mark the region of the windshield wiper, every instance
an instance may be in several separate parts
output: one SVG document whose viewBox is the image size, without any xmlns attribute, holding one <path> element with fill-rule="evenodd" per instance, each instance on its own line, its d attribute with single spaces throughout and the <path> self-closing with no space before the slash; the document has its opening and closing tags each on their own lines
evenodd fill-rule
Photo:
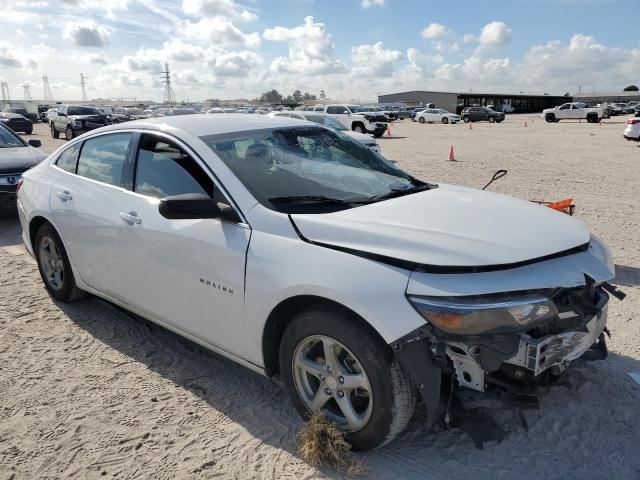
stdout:
<svg viewBox="0 0 640 480">
<path fill-rule="evenodd" d="M 401 189 L 394 189 L 389 192 L 384 194 L 371 197 L 367 200 L 367 203 L 374 203 L 380 201 L 407 195 L 428 190 L 432 189 L 435 186 L 428 184 L 419 184 L 413 185 L 407 188 Z"/>
<path fill-rule="evenodd" d="M 292 196 L 270 197 L 268 200 L 273 203 L 286 203 L 284 204 L 293 203 L 326 203 L 344 205 L 350 205 L 355 203 L 359 203 L 361 201 L 353 201 L 345 200 L 319 195 L 300 195 L 298 196 Z"/>
</svg>

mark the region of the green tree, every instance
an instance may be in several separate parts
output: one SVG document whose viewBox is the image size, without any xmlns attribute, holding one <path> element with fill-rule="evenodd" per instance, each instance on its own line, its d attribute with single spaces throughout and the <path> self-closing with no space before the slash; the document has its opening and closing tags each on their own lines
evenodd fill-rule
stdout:
<svg viewBox="0 0 640 480">
<path fill-rule="evenodd" d="M 292 95 L 292 97 L 293 101 L 298 102 L 298 103 L 302 101 L 303 97 L 301 91 L 299 90 L 295 90 Z"/>
<path fill-rule="evenodd" d="M 262 94 L 259 99 L 262 102 L 274 103 L 278 103 L 282 102 L 283 98 L 282 96 L 277 90 L 273 89 Z"/>
<path fill-rule="evenodd" d="M 625 91 L 639 91 L 640 89 L 635 85 L 629 85 L 622 90 Z"/>
<path fill-rule="evenodd" d="M 319 95 L 320 99 L 322 99 L 326 98 L 326 94 L 324 90 L 320 90 Z"/>
</svg>

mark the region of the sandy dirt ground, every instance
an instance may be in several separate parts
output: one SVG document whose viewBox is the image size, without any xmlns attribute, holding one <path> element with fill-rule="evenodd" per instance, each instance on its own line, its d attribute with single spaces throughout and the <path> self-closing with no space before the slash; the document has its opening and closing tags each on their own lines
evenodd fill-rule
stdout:
<svg viewBox="0 0 640 480">
<path fill-rule="evenodd" d="M 17 218 L 0 219 L 0 479 L 185 478 L 343 478 L 339 471 L 312 469 L 297 455 L 294 434 L 301 424 L 281 386 L 149 323 L 136 319 L 95 297 L 69 306 L 53 302 L 43 289 L 34 263 L 22 246 Z M 565 382 L 551 390 L 537 409 L 523 411 L 526 427 L 513 409 L 496 410 L 493 418 L 510 433 L 502 442 L 489 442 L 480 450 L 464 432 L 457 430 L 426 432 L 424 411 L 420 406 L 404 435 L 383 449 L 357 456 L 368 466 L 367 478 L 394 479 L 522 479 L 640 479 L 640 387 L 631 380 L 627 372 L 640 372 L 640 329 L 637 312 L 640 308 L 640 148 L 622 138 L 623 117 L 598 124 L 572 123 L 547 124 L 534 116 L 512 115 L 502 124 L 419 125 L 406 120 L 392 125 L 392 136 L 380 139 L 384 154 L 423 179 L 482 187 L 497 169 L 506 168 L 510 173 L 489 188 L 494 191 L 529 199 L 554 200 L 573 197 L 577 205 L 576 215 L 611 247 L 617 262 L 617 283 L 629 296 L 622 303 L 612 299 L 609 310 L 610 357 L 571 370 Z M 51 140 L 42 124 L 31 138 L 40 138 L 49 152 L 63 141 Z M 451 144 L 458 162 L 446 161 Z"/>
</svg>

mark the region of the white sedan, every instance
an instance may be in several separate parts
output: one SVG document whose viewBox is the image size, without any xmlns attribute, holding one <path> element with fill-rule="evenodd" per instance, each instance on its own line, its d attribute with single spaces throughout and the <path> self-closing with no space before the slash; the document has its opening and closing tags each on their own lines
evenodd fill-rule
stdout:
<svg viewBox="0 0 640 480">
<path fill-rule="evenodd" d="M 460 116 L 449 112 L 445 110 L 441 109 L 425 109 L 416 114 L 415 120 L 421 123 L 441 123 L 446 124 L 450 123 L 454 124 L 460 121 Z"/>
<path fill-rule="evenodd" d="M 618 291 L 606 282 L 615 276 L 609 250 L 579 222 L 569 216 L 529 202 L 484 191 L 421 181 L 358 143 L 324 126 L 299 120 L 252 115 L 187 115 L 141 120 L 102 128 L 73 139 L 25 174 L 18 192 L 18 207 L 25 246 L 35 258 L 46 290 L 58 301 L 70 302 L 91 293 L 159 324 L 264 375 L 280 375 L 296 409 L 304 416 L 320 410 L 344 429 L 354 449 L 371 449 L 389 442 L 403 430 L 412 415 L 417 393 L 423 397 L 431 424 L 448 416 L 449 395 L 465 390 L 531 392 L 533 385 L 548 384 L 560 377 L 571 362 L 590 350 L 589 358 L 603 358 L 608 293 Z"/>
<path fill-rule="evenodd" d="M 630 118 L 627 122 L 627 126 L 623 134 L 624 138 L 631 140 L 640 141 L 640 116 L 636 116 L 638 117 Z"/>
</svg>

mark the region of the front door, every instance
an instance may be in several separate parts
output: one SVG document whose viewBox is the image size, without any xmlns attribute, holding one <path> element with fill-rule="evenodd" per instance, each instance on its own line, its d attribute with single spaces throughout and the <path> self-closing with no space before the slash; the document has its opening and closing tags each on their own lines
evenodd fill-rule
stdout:
<svg viewBox="0 0 640 480">
<path fill-rule="evenodd" d="M 169 220 L 159 214 L 158 207 L 160 198 L 179 194 L 200 193 L 209 195 L 217 201 L 229 204 L 227 199 L 205 170 L 188 151 L 186 147 L 165 136 L 144 133 L 140 137 L 136 158 L 133 187 L 125 196 L 122 214 L 130 220 L 123 222 L 120 238 L 122 257 L 127 273 L 122 280 L 129 292 L 128 303 L 144 314 L 233 353 L 241 353 L 245 260 L 250 237 L 248 225 L 229 223 L 213 219 L 185 220 Z"/>
<path fill-rule="evenodd" d="M 132 134 L 128 133 L 114 133 L 90 138 L 83 143 L 80 151 L 80 144 L 73 145 L 63 152 L 58 159 L 56 165 L 61 170 L 51 192 L 50 203 L 53 217 L 69 255 L 82 280 L 90 286 L 108 295 L 119 298 L 124 294 L 121 279 L 122 273 L 118 247 L 118 231 L 122 222 L 119 215 L 121 204 L 125 191 L 122 187 L 122 175 Z"/>
</svg>

